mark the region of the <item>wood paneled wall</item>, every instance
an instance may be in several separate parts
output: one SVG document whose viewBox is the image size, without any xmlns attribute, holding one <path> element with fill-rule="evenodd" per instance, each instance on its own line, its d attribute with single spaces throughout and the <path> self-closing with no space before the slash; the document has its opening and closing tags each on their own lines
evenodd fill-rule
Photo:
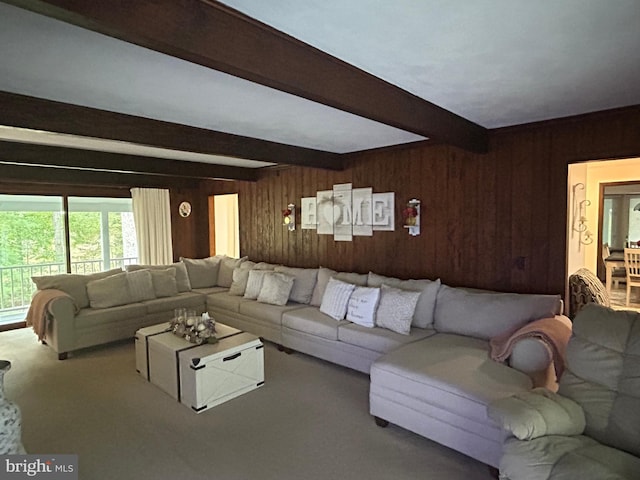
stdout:
<svg viewBox="0 0 640 480">
<path fill-rule="evenodd" d="M 270 171 L 256 183 L 238 182 L 241 254 L 256 260 L 306 267 L 321 265 L 340 270 L 378 273 L 408 278 L 441 278 L 444 283 L 508 291 L 563 293 L 565 282 L 567 183 L 567 164 L 577 161 L 640 156 L 640 108 L 629 108 L 563 120 L 493 131 L 490 137 L 490 154 L 472 154 L 456 148 L 439 145 L 365 152 L 351 157 L 349 169 L 339 172 L 297 167 Z M 396 231 L 375 233 L 372 237 L 354 237 L 353 242 L 335 242 L 332 236 L 318 235 L 315 230 L 287 231 L 282 224 L 281 211 L 290 201 L 299 206 L 301 197 L 314 196 L 318 190 L 331 189 L 334 184 L 350 182 L 357 187 L 373 187 L 374 192 L 396 192 Z M 422 224 L 420 237 L 411 237 L 401 226 L 400 211 L 408 200 L 415 197 L 422 201 Z"/>
</svg>

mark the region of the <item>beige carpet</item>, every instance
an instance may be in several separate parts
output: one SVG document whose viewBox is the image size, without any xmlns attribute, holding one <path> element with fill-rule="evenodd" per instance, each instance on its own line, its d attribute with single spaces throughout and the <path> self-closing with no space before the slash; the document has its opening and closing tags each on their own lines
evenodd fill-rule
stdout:
<svg viewBox="0 0 640 480">
<path fill-rule="evenodd" d="M 265 386 L 198 415 L 181 405 L 136 373 L 133 342 L 125 342 L 82 352 L 59 362 L 52 350 L 39 344 L 30 329 L 0 332 L 0 357 L 12 361 L 12 368 L 5 376 L 6 395 L 21 407 L 23 418 L 23 443 L 29 453 L 73 453 L 79 455 L 80 479 L 220 479 L 225 480 L 272 479 L 276 480 L 379 479 L 432 479 L 463 480 L 491 478 L 485 465 L 393 425 L 385 429 L 377 427 L 368 413 L 368 376 L 300 354 L 286 355 L 267 343 L 265 350 Z"/>
</svg>

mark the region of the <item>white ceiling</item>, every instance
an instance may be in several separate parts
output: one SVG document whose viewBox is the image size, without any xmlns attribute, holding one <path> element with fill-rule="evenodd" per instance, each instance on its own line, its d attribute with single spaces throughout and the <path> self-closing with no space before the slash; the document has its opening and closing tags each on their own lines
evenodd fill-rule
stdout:
<svg viewBox="0 0 640 480">
<path fill-rule="evenodd" d="M 625 106 L 640 104 L 640 0 L 570 0 L 534 2 L 526 0 L 478 0 L 462 2 L 439 0 L 322 0 L 223 0 L 228 5 L 404 89 L 489 129 Z M 415 141 L 423 137 L 328 107 L 42 16 L 0 3 L 0 90 L 322 150 L 341 153 Z M 233 160 L 231 164 L 254 167 L 263 163 Z M 214 163 L 223 159 L 213 156 L 205 160 Z"/>
</svg>

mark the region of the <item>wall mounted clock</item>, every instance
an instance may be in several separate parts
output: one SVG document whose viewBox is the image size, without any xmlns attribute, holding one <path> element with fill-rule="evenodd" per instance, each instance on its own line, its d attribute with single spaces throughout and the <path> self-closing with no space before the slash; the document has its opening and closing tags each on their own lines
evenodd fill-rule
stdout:
<svg viewBox="0 0 640 480">
<path fill-rule="evenodd" d="M 183 201 L 179 206 L 179 214 L 183 217 L 187 217 L 191 214 L 191 210 L 192 208 L 190 203 L 186 201 Z"/>
</svg>

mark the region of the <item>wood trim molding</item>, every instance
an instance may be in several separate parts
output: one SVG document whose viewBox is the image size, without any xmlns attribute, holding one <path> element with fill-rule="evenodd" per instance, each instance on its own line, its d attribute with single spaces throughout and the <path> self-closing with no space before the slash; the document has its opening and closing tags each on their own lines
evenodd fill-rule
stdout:
<svg viewBox="0 0 640 480">
<path fill-rule="evenodd" d="M 359 69 L 251 18 L 216 1 L 208 0 L 153 0 L 95 2 L 83 0 L 9 0 L 8 3 L 163 53 L 195 63 L 392 126 L 478 153 L 487 153 L 489 143 L 487 129 Z"/>
<path fill-rule="evenodd" d="M 58 102 L 7 92 L 0 92 L 0 125 L 17 127 L 121 141 L 163 148 L 270 162 L 337 170 L 343 169 L 343 162 L 339 154 L 236 135 L 167 122 Z"/>
<path fill-rule="evenodd" d="M 145 174 L 204 179 L 230 179 L 252 181 L 257 180 L 257 169 L 252 169 L 185 161 L 156 158 L 141 156 L 84 150 L 64 147 L 10 142 L 0 140 L 0 161 L 21 164 L 68 167 L 78 169 L 125 173 L 141 173 Z"/>
</svg>

